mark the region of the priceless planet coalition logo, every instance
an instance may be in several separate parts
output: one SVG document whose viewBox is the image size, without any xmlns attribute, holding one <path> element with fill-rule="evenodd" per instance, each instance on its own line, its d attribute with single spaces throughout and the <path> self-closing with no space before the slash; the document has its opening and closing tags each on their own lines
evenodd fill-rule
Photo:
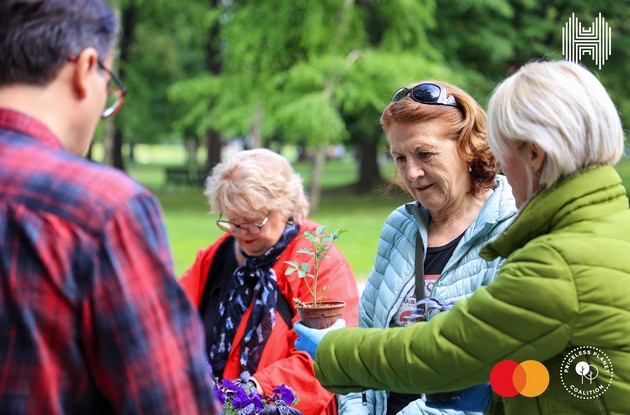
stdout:
<svg viewBox="0 0 630 415">
<path fill-rule="evenodd" d="M 549 384 L 549 372 L 543 364 L 534 360 L 528 360 L 521 363 L 511 360 L 505 360 L 496 364 L 493 368 L 490 374 L 490 384 L 495 393 L 503 397 L 513 397 L 519 394 L 526 397 L 535 397 L 541 395 L 547 388 Z"/>
<path fill-rule="evenodd" d="M 589 346 L 581 346 L 573 349 L 565 355 L 560 367 L 560 374 L 562 383 L 565 389 L 572 395 L 581 399 L 593 399 L 598 397 L 607 391 L 611 384 L 613 379 L 613 369 L 612 364 L 608 356 L 601 350 L 595 347 Z"/>
</svg>

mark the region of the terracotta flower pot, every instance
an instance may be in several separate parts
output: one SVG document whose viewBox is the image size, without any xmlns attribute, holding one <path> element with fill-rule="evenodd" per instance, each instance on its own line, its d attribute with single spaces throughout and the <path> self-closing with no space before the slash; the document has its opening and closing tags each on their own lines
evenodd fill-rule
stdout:
<svg viewBox="0 0 630 415">
<path fill-rule="evenodd" d="M 306 303 L 302 306 L 300 305 L 296 306 L 296 309 L 301 322 L 308 327 L 318 329 L 322 329 L 330 327 L 334 322 L 342 317 L 344 307 L 346 303 L 339 301 L 320 301 L 315 307 L 312 302 Z"/>
</svg>

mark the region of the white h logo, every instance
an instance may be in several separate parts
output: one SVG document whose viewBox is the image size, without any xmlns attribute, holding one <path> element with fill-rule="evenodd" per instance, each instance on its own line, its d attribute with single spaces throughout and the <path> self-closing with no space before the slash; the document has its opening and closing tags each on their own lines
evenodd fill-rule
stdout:
<svg viewBox="0 0 630 415">
<path fill-rule="evenodd" d="M 562 30 L 562 54 L 568 60 L 576 63 L 580 62 L 583 54 L 589 54 L 600 70 L 602 66 L 611 54 L 611 29 L 600 13 L 594 23 L 591 24 L 590 28 L 584 28 L 572 12 L 572 16 L 567 22 Z"/>
</svg>

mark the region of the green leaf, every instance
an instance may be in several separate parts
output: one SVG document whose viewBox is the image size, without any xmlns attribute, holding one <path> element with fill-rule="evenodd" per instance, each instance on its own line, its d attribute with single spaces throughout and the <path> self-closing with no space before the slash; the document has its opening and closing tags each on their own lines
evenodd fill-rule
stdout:
<svg viewBox="0 0 630 415">
<path fill-rule="evenodd" d="M 327 235 L 321 238 L 321 244 L 324 245 L 330 242 L 332 242 L 333 238 L 331 235 Z"/>
<path fill-rule="evenodd" d="M 342 234 L 351 231 L 348 229 L 343 228 L 335 230 L 332 234 L 334 240 L 338 239 Z"/>
</svg>

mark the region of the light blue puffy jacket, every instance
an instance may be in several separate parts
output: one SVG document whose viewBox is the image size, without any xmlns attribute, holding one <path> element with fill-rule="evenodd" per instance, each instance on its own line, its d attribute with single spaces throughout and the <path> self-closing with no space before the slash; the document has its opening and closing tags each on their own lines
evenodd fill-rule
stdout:
<svg viewBox="0 0 630 415">
<path fill-rule="evenodd" d="M 405 296 L 415 284 L 415 253 L 416 237 L 419 230 L 426 249 L 427 234 L 428 211 L 416 202 L 400 207 L 390 214 L 383 227 L 380 238 L 375 263 L 362 295 L 359 306 L 359 327 L 386 328 L 400 307 Z M 481 285 L 486 285 L 494 279 L 504 259 L 498 258 L 489 262 L 479 257 L 479 251 L 487 243 L 503 232 L 517 211 L 511 189 L 505 177 L 498 175 L 495 189 L 463 236 L 434 286 L 431 297 L 440 301 L 453 302 L 469 296 Z M 339 396 L 339 415 L 363 414 L 368 415 L 386 415 L 388 392 L 369 390 L 365 392 L 366 405 L 363 405 L 363 394 L 355 393 Z M 402 415 L 413 414 L 438 415 L 436 414 L 462 414 L 456 411 L 441 411 L 427 407 L 422 400 L 418 399 L 398 413 Z"/>
</svg>

